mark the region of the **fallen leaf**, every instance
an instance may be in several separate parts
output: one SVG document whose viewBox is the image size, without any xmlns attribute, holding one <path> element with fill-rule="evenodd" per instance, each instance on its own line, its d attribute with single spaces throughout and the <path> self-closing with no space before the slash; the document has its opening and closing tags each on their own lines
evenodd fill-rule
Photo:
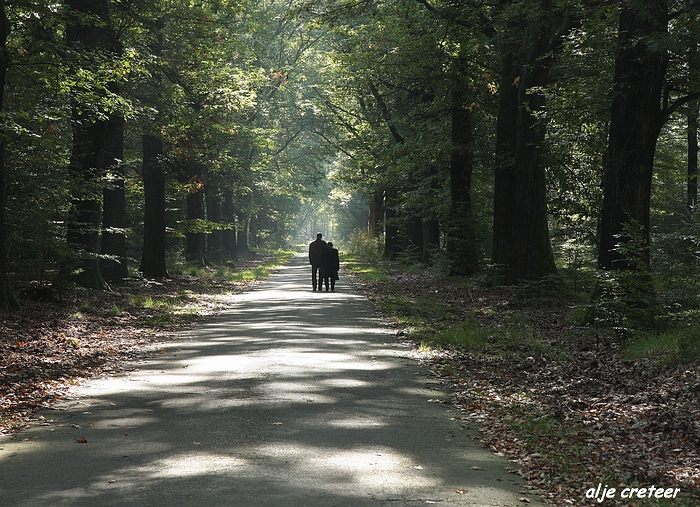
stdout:
<svg viewBox="0 0 700 507">
<path fill-rule="evenodd" d="M 80 443 L 87 443 L 88 441 L 84 438 L 80 437 L 82 438 L 75 439 L 75 442 Z"/>
<path fill-rule="evenodd" d="M 531 500 L 529 498 L 525 497 L 520 497 L 519 500 L 521 502 L 527 503 L 531 503 Z"/>
<path fill-rule="evenodd" d="M 477 466 L 473 466 L 469 469 L 474 470 L 484 470 L 481 467 Z"/>
<path fill-rule="evenodd" d="M 456 489 L 455 491 L 459 494 L 465 494 L 469 492 L 469 490 L 467 489 Z"/>
</svg>

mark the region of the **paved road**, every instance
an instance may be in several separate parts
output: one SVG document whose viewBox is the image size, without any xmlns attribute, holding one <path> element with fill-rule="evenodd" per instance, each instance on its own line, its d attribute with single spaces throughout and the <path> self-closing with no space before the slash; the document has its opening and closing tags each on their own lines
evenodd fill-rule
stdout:
<svg viewBox="0 0 700 507">
<path fill-rule="evenodd" d="M 341 280 L 335 293 L 313 293 L 310 289 L 310 270 L 299 256 L 250 293 L 232 297 L 230 309 L 197 329 L 181 333 L 157 354 L 128 375 L 90 381 L 57 410 L 44 411 L 45 420 L 14 437 L 0 437 L 0 505 L 4 507 L 177 507 L 338 507 L 439 505 L 444 506 L 523 506 L 520 478 L 506 471 L 508 462 L 479 447 L 473 432 L 461 427 L 457 412 L 433 400 L 448 398 L 437 383 L 375 317 L 364 300 Z M 540 503 L 532 494 L 532 506 Z"/>
</svg>

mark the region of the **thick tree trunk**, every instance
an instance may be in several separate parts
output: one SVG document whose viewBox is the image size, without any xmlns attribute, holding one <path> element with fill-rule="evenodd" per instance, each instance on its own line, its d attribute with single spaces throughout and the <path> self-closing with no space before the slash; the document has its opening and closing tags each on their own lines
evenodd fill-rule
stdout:
<svg viewBox="0 0 700 507">
<path fill-rule="evenodd" d="M 6 259 L 7 251 L 6 240 L 7 236 L 5 178 L 5 147 L 4 138 L 0 136 L 0 312 L 11 312 L 20 310 L 20 306 L 13 292 L 7 276 L 7 263 Z M 6 7 L 3 2 L 0 6 L 0 112 L 4 111 L 4 96 L 6 80 L 6 73 L 10 63 L 9 54 L 6 43 L 10 33 L 10 26 L 6 14 Z"/>
<path fill-rule="evenodd" d="M 546 128 L 543 120 L 537 117 L 545 112 L 546 99 L 544 93 L 535 89 L 546 84 L 549 79 L 549 69 L 551 65 L 544 56 L 550 45 L 545 33 L 540 33 L 531 43 L 531 50 L 526 59 L 525 71 L 521 73 L 519 89 L 514 177 L 514 209 L 512 236 L 514 249 L 518 253 L 515 272 L 517 280 L 535 279 L 557 272 L 550 243 L 546 198 L 546 179 L 544 153 L 544 144 Z"/>
<path fill-rule="evenodd" d="M 516 59 L 512 55 L 504 54 L 502 63 L 499 102 L 496 127 L 496 135 L 494 191 L 492 262 L 498 268 L 498 279 L 493 281 L 497 284 L 506 283 L 513 283 L 516 277 L 515 268 L 517 261 L 517 253 L 511 240 L 512 236 L 512 220 L 515 213 L 514 204 L 516 133 L 516 128 L 518 112 L 518 96 L 517 79 L 520 73 L 520 69 Z"/>
<path fill-rule="evenodd" d="M 105 165 L 113 177 L 103 191 L 102 237 L 101 252 L 105 256 L 101 261 L 101 272 L 106 280 L 112 282 L 121 281 L 128 277 L 127 255 L 126 248 L 126 202 L 124 182 L 124 167 L 122 163 L 124 156 L 124 119 L 119 115 L 113 115 L 107 125 L 107 144 L 105 156 Z"/>
<path fill-rule="evenodd" d="M 475 235 L 471 203 L 471 183 L 473 168 L 472 144 L 473 138 L 471 119 L 471 114 L 465 103 L 462 93 L 455 91 L 452 98 L 451 125 L 452 150 L 450 161 L 450 209 L 447 227 L 446 250 L 450 265 L 450 274 L 454 276 L 464 276 L 472 274 L 479 270 L 479 261 Z"/>
<path fill-rule="evenodd" d="M 546 200 L 546 185 L 544 153 L 546 126 L 542 117 L 545 110 L 545 95 L 539 89 L 549 82 L 549 71 L 553 63 L 553 55 L 561 37 L 553 27 L 562 23 L 551 12 L 551 0 L 541 0 L 539 7 L 543 17 L 532 22 L 528 28 L 527 44 L 521 59 L 507 52 L 504 56 L 501 95 L 497 128 L 496 185 L 496 196 L 494 204 L 494 228 L 493 263 L 501 266 L 500 283 L 511 283 L 523 280 L 534 279 L 557 272 L 550 244 Z"/>
<path fill-rule="evenodd" d="M 649 214 L 653 164 L 657 140 L 663 123 L 661 104 L 662 92 L 668 61 L 666 51 L 655 41 L 663 39 L 668 27 L 668 0 L 645 0 L 622 8 L 619 18 L 619 46 L 616 57 L 614 88 L 615 93 L 612 106 L 609 139 L 603 184 L 604 198 L 600 224 L 600 238 L 598 264 L 602 270 L 648 270 L 650 265 L 649 250 Z"/>
<path fill-rule="evenodd" d="M 144 134 L 142 138 L 142 145 L 143 155 L 142 170 L 144 186 L 144 233 L 143 252 L 140 270 L 146 278 L 168 278 L 168 273 L 166 267 L 166 224 L 165 207 L 166 203 L 165 182 L 165 176 L 161 161 L 163 150 L 163 144 L 160 138 L 154 135 Z"/>
<path fill-rule="evenodd" d="M 70 171 L 79 193 L 73 200 L 73 213 L 69 221 L 68 242 L 82 258 L 81 270 L 74 278 L 77 283 L 92 289 L 109 289 L 99 269 L 99 238 L 102 201 L 96 190 L 103 174 L 107 135 L 106 121 L 96 119 L 84 113 L 80 104 L 73 103 L 73 143 L 70 164 Z M 103 51 L 109 48 L 109 25 L 110 17 L 108 0 L 66 0 L 66 5 L 71 9 L 66 27 L 66 39 L 69 45 L 75 46 L 78 51 Z"/>
</svg>

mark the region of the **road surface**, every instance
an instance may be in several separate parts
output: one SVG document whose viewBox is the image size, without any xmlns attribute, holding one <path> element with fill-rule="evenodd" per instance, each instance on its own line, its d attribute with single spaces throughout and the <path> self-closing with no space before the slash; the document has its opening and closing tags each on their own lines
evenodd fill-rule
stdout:
<svg viewBox="0 0 700 507">
<path fill-rule="evenodd" d="M 366 300 L 340 279 L 336 292 L 311 292 L 310 269 L 301 254 L 252 291 L 231 297 L 228 309 L 197 328 L 179 333 L 147 361 L 137 363 L 129 374 L 89 381 L 55 409 L 42 412 L 43 419 L 17 435 L 0 437 L 0 505 L 6 507 L 267 507 L 460 506 L 507 506 L 526 505 L 520 498 L 529 497 L 532 505 L 542 505 L 535 494 L 526 495 L 521 478 L 507 471 L 511 464 L 479 446 L 476 434 L 459 419 L 459 412 L 439 400 L 449 400 L 438 382 L 373 314 Z"/>
</svg>

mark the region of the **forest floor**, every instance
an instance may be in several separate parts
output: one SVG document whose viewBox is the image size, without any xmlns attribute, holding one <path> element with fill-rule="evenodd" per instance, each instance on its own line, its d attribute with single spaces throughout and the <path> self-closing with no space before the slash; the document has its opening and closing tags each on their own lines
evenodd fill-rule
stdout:
<svg viewBox="0 0 700 507">
<path fill-rule="evenodd" d="M 398 334 L 411 341 L 431 368 L 451 387 L 452 399 L 444 401 L 460 408 L 461 418 L 478 426 L 483 444 L 521 466 L 519 472 L 553 505 L 601 504 L 599 499 L 585 499 L 586 491 L 599 485 L 617 489 L 604 505 L 700 505 L 700 373 L 697 365 L 661 365 L 649 360 L 628 361 L 622 358 L 618 339 L 607 331 L 579 325 L 586 302 L 574 294 L 527 294 L 523 289 L 482 287 L 471 281 L 446 278 L 423 272 L 412 274 L 399 266 L 380 268 L 384 276 L 357 280 L 357 284 L 395 324 Z M 446 329 L 453 326 L 477 337 L 473 346 L 439 346 L 424 329 Z M 647 497 L 651 486 L 681 489 L 674 500 L 620 499 L 624 487 L 648 488 L 642 495 Z"/>
<path fill-rule="evenodd" d="M 582 302 L 573 297 L 524 297 L 518 289 L 480 287 L 460 279 L 448 279 L 425 272 L 410 274 L 399 268 L 389 268 L 378 281 L 352 276 L 354 286 L 367 295 L 396 327 L 398 338 L 414 342 L 417 355 L 451 387 L 452 400 L 441 400 L 459 407 L 461 420 L 479 427 L 483 444 L 514 461 L 514 469 L 541 491 L 550 505 L 582 505 L 586 491 L 601 484 L 617 488 L 616 500 L 605 500 L 606 505 L 656 505 L 655 501 L 619 500 L 621 487 L 678 487 L 681 495 L 664 505 L 700 505 L 700 374 L 696 366 L 662 366 L 647 360 L 623 361 L 615 341 L 606 333 L 579 326 L 571 314 Z M 159 283 L 142 281 L 107 292 L 65 290 L 57 304 L 29 299 L 30 291 L 24 291 L 22 315 L 0 316 L 0 434 L 20 430 L 41 409 L 60 399 L 72 385 L 96 374 L 123 372 L 127 361 L 158 352 L 158 345 L 171 332 L 217 311 L 222 305 L 217 295 L 244 292 L 254 281 L 230 281 L 214 276 L 182 276 Z M 484 342 L 469 348 L 426 346 L 416 328 L 445 327 L 462 323 L 485 331 Z M 270 257 L 253 255 L 237 263 L 236 270 L 251 269 L 271 261 Z"/>
<path fill-rule="evenodd" d="M 194 276 L 178 276 L 160 281 L 134 280 L 123 286 L 114 286 L 111 291 L 98 291 L 75 288 L 65 289 L 59 294 L 46 292 L 31 284 L 17 291 L 22 307 L 22 314 L 0 315 L 0 435 L 21 429 L 38 411 L 61 399 L 72 385 L 98 374 L 117 373 L 124 370 L 126 362 L 158 351 L 156 346 L 175 330 L 194 323 L 221 308 L 220 295 L 239 293 L 249 289 L 256 282 L 253 276 L 230 280 L 218 270 L 201 270 Z M 234 273 L 249 273 L 274 263 L 276 257 L 269 255 L 249 254 L 236 261 Z"/>
</svg>

